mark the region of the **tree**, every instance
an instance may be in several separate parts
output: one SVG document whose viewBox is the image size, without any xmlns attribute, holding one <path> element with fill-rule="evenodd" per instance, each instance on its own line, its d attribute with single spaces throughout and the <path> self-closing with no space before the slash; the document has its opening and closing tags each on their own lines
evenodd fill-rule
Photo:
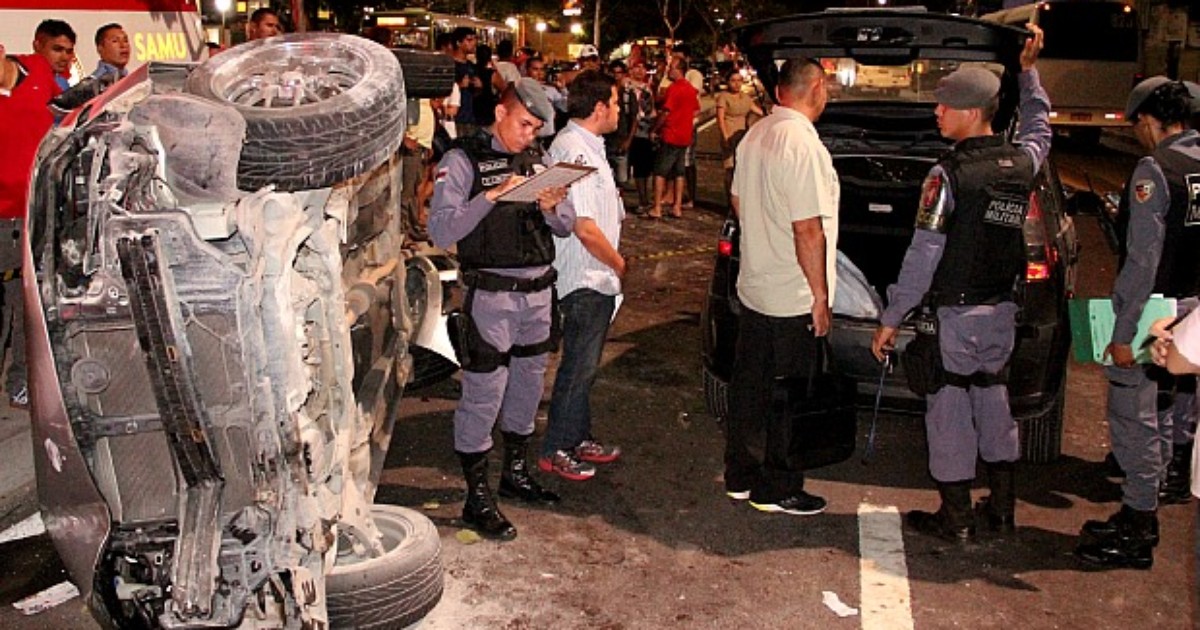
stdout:
<svg viewBox="0 0 1200 630">
<path fill-rule="evenodd" d="M 659 14 L 668 32 L 668 38 L 674 41 L 677 30 L 689 11 L 692 7 L 692 0 L 655 0 Z"/>
</svg>

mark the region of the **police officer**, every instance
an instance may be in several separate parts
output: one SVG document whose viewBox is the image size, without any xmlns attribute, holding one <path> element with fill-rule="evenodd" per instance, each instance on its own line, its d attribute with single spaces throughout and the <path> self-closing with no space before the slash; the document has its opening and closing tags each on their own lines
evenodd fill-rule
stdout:
<svg viewBox="0 0 1200 630">
<path fill-rule="evenodd" d="M 1158 537 L 1157 509 L 1161 484 L 1172 458 L 1171 443 L 1181 441 L 1174 432 L 1186 433 L 1189 416 L 1170 412 L 1184 405 L 1159 404 L 1156 380 L 1172 385 L 1160 368 L 1137 366 L 1131 344 L 1148 297 L 1153 292 L 1175 297 L 1195 295 L 1200 289 L 1200 134 L 1187 128 L 1193 99 L 1184 84 L 1158 75 L 1141 82 L 1132 90 L 1125 112 L 1141 145 L 1151 154 L 1139 161 L 1126 185 L 1119 222 L 1125 233 L 1122 261 L 1111 299 L 1116 319 L 1112 339 L 1106 350 L 1114 365 L 1106 368 L 1109 385 L 1108 419 L 1114 453 L 1125 474 L 1121 509 L 1106 521 L 1085 522 L 1076 554 L 1085 561 L 1106 566 L 1151 568 Z"/>
<path fill-rule="evenodd" d="M 507 86 L 495 108 L 496 123 L 459 139 L 438 165 L 428 230 L 435 244 L 444 248 L 455 244 L 467 291 L 464 306 L 467 322 L 464 327 L 462 395 L 454 417 L 454 441 L 467 483 L 467 496 L 462 515 L 465 524 L 486 536 L 506 540 L 516 537 L 516 530 L 498 509 L 488 484 L 488 453 L 492 445 L 492 430 L 499 416 L 504 443 L 504 466 L 499 494 L 534 502 L 554 503 L 559 497 L 531 479 L 526 453 L 542 391 L 548 352 L 556 345 L 551 332 L 554 243 L 551 235 L 569 236 L 575 219 L 564 188 L 544 189 L 533 204 L 496 200 L 543 166 L 545 159 L 535 137 L 538 130 L 553 119 L 553 111 L 543 89 L 535 80 L 524 78 Z"/>
<path fill-rule="evenodd" d="M 872 350 L 880 361 L 894 345 L 898 327 L 906 314 L 924 302 L 936 308 L 941 359 L 945 370 L 945 384 L 927 397 L 926 421 L 930 469 L 943 503 L 937 512 L 911 511 L 906 523 L 919 532 L 962 543 L 974 537 L 975 529 L 970 493 L 979 455 L 988 469 L 991 494 L 979 507 L 986 524 L 1002 533 L 1014 529 L 1014 464 L 1019 456 L 1018 430 L 1009 410 L 1004 371 L 1014 345 L 1016 307 L 1012 293 L 1026 265 L 1022 229 L 1034 178 L 1050 146 L 1049 101 L 1034 66 L 1043 41 L 1042 30 L 1030 24 L 1031 33 L 1020 56 L 1020 123 L 1016 146 L 992 132 L 991 121 L 998 106 L 1000 79 L 992 72 L 979 66 L 960 68 L 942 80 L 936 90 L 938 124 L 942 135 L 956 142 L 952 150 L 930 171 L 923 186 L 915 233 L 896 284 L 889 288 L 889 303 L 873 339 Z"/>
</svg>

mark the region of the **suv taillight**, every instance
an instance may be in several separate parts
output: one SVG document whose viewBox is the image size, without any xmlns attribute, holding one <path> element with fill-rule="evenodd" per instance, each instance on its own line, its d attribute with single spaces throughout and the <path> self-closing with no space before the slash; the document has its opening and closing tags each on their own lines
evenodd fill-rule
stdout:
<svg viewBox="0 0 1200 630">
<path fill-rule="evenodd" d="M 731 240 L 726 238 L 721 238 L 718 243 L 717 252 L 720 257 L 730 257 L 733 253 L 733 244 Z"/>
<path fill-rule="evenodd" d="M 1027 256 L 1026 282 L 1039 282 L 1049 280 L 1051 276 L 1054 261 L 1053 252 L 1046 235 L 1044 220 L 1037 189 L 1031 192 L 1029 207 L 1023 227 Z"/>
</svg>

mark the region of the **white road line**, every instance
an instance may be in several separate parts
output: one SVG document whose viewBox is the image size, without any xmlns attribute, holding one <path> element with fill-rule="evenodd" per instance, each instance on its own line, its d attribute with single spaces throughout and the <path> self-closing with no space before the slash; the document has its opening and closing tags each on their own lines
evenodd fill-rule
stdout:
<svg viewBox="0 0 1200 630">
<path fill-rule="evenodd" d="M 877 506 L 863 503 L 858 508 L 860 536 L 860 574 L 861 586 L 860 608 L 863 630 L 911 630 L 914 626 L 911 607 L 911 599 L 899 511 L 894 506 Z"/>
<path fill-rule="evenodd" d="M 697 128 L 696 132 L 699 133 L 704 131 L 712 126 L 716 123 L 716 118 L 714 118 L 702 124 Z"/>
<path fill-rule="evenodd" d="M 24 539 L 40 535 L 46 531 L 44 523 L 39 512 L 35 513 L 15 525 L 0 533 L 0 544 Z"/>
</svg>

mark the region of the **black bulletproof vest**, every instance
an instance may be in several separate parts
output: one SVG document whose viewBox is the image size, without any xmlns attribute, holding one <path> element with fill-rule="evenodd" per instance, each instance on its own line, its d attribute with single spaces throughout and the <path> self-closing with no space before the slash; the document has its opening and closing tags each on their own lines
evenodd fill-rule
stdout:
<svg viewBox="0 0 1200 630">
<path fill-rule="evenodd" d="M 1200 294 L 1200 160 L 1173 149 L 1169 146 L 1155 150 L 1153 157 L 1162 170 L 1168 184 L 1170 203 L 1165 222 L 1166 229 L 1160 262 L 1155 279 L 1154 292 L 1173 297 L 1185 297 Z"/>
<path fill-rule="evenodd" d="M 551 231 L 536 203 L 499 202 L 471 232 L 457 243 L 458 261 L 464 269 L 537 267 L 551 264 L 554 258 L 555 250 Z M 458 139 L 453 146 L 463 150 L 472 163 L 474 174 L 471 198 L 503 183 L 513 174 L 533 175 L 533 165 L 542 163 L 541 149 L 535 144 L 528 149 L 516 154 L 503 153 L 492 149 L 492 135 L 481 130 L 473 136 Z"/>
<path fill-rule="evenodd" d="M 1200 293 L 1200 161 L 1167 146 L 1156 149 L 1152 155 L 1167 181 L 1170 204 L 1165 221 L 1165 233 L 1161 256 L 1152 291 L 1171 297 L 1187 297 Z M 1131 213 L 1131 197 L 1134 183 L 1131 178 L 1122 194 L 1115 222 L 1115 231 L 1118 238 L 1119 268 L 1124 266 L 1128 253 L 1128 231 Z"/>
<path fill-rule="evenodd" d="M 947 175 L 955 204 L 946 222 L 946 245 L 931 287 L 940 303 L 971 304 L 990 303 L 1011 298 L 1013 288 L 1024 270 L 1026 260 L 1022 229 L 1034 180 L 1033 164 L 1028 154 L 1008 143 L 1002 135 L 963 139 L 940 163 Z"/>
</svg>

